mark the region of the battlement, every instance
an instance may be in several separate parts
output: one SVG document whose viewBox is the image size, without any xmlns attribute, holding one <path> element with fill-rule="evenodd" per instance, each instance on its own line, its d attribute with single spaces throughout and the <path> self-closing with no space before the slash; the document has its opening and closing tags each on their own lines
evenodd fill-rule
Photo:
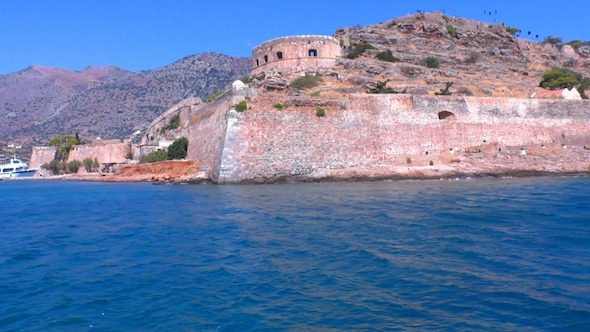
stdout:
<svg viewBox="0 0 590 332">
<path fill-rule="evenodd" d="M 330 36 L 318 35 L 297 35 L 277 38 L 267 41 L 255 47 L 252 52 L 252 69 L 251 74 L 255 75 L 273 69 L 284 73 L 301 72 L 308 69 L 321 68 L 329 68 L 334 66 L 336 57 L 341 56 L 342 50 L 337 39 Z"/>
</svg>

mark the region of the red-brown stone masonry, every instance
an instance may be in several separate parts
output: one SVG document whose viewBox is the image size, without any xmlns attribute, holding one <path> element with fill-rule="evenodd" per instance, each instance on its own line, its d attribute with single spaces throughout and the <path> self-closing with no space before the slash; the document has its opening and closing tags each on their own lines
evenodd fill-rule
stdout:
<svg viewBox="0 0 590 332">
<path fill-rule="evenodd" d="M 590 106 L 588 102 L 575 104 L 575 111 L 565 104 L 502 98 L 489 99 L 484 101 L 476 99 L 394 95 L 356 95 L 351 97 L 349 109 L 342 109 L 334 107 L 326 109 L 326 117 L 317 117 L 314 108 L 277 110 L 267 106 L 261 109 L 255 101 L 251 108 L 242 113 L 232 113 L 224 141 L 227 155 L 221 157 L 223 171 L 218 178 L 219 183 L 309 174 L 315 170 L 324 168 L 343 169 L 359 166 L 385 166 L 404 165 L 407 157 L 431 158 L 435 160 L 451 148 L 460 149 L 494 143 L 507 146 L 514 146 L 549 143 L 564 132 L 575 132 L 590 139 Z M 451 111 L 458 110 L 456 119 L 448 121 L 438 119 L 438 112 L 443 109 Z M 543 111 L 553 114 L 567 108 L 568 115 L 545 117 Z M 260 103 L 268 105 L 269 101 Z"/>
<path fill-rule="evenodd" d="M 197 160 L 197 166 L 199 170 L 205 172 L 209 177 L 213 177 L 218 171 L 220 154 L 223 147 L 227 123 L 226 114 L 229 109 L 239 102 L 243 98 L 238 96 L 233 96 L 230 93 L 214 102 L 213 104 L 207 105 L 197 111 L 189 121 L 189 125 L 183 134 L 189 141 L 187 153 L 187 159 Z"/>
</svg>

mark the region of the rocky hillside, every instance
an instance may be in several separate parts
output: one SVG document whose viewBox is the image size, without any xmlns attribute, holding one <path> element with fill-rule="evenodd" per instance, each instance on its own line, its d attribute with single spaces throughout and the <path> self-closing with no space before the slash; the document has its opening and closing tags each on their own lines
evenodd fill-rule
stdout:
<svg viewBox="0 0 590 332">
<path fill-rule="evenodd" d="M 232 57 L 213 53 L 204 53 L 184 58 L 170 65 L 153 70 L 137 72 L 131 72 L 115 67 L 91 67 L 78 72 L 63 69 L 34 66 L 12 74 L 0 76 L 0 142 L 18 142 L 22 144 L 44 144 L 49 137 L 79 132 L 81 137 L 89 139 L 98 136 L 105 138 L 122 138 L 142 129 L 158 115 L 174 104 L 183 99 L 196 96 L 203 98 L 215 91 L 224 88 L 234 80 L 247 74 L 250 66 L 249 59 Z"/>
<path fill-rule="evenodd" d="M 446 16 L 440 13 L 422 13 L 407 16 L 371 26 L 339 29 L 334 35 L 341 42 L 349 56 L 340 60 L 337 71 L 341 79 L 353 86 L 366 86 L 377 81 L 389 81 L 386 86 L 419 94 L 431 94 L 445 87 L 445 82 L 454 82 L 451 91 L 460 94 L 482 96 L 500 96 L 529 97 L 539 84 L 543 72 L 554 67 L 568 67 L 590 78 L 590 46 L 573 47 L 566 45 L 561 47 L 516 38 L 518 27 L 513 30 L 502 24 L 492 24 L 471 20 Z M 438 64 L 426 67 L 427 57 Z"/>
<path fill-rule="evenodd" d="M 462 95 L 528 98 L 538 87 L 544 71 L 556 67 L 566 67 L 590 78 L 590 44 L 578 43 L 575 48 L 569 45 L 558 46 L 518 38 L 518 27 L 511 28 L 501 24 L 494 24 L 447 16 L 440 13 L 420 13 L 390 20 L 376 25 L 338 29 L 334 35 L 343 47 L 343 57 L 338 59 L 336 67 L 330 70 L 319 70 L 323 80 L 322 85 L 304 92 L 311 95 L 338 98 L 348 93 L 366 91 L 373 89 L 385 92 L 405 92 L 415 94 L 433 94 L 445 88 L 447 82 L 453 82 L 450 91 L 455 95 Z M 269 91 L 285 90 L 295 77 L 273 72 L 263 77 L 254 78 L 254 83 Z M 287 91 L 291 94 L 298 94 L 302 91 Z"/>
</svg>

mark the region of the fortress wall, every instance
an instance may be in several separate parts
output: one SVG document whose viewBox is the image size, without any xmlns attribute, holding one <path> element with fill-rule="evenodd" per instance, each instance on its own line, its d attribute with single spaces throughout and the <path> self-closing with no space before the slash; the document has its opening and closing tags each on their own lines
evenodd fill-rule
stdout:
<svg viewBox="0 0 590 332">
<path fill-rule="evenodd" d="M 29 167 L 32 169 L 38 169 L 40 165 L 51 162 L 55 158 L 56 148 L 53 146 L 47 147 L 43 146 L 41 147 L 33 147 L 31 157 L 29 163 Z"/>
<path fill-rule="evenodd" d="M 189 114 L 188 125 L 182 130 L 181 135 L 186 137 L 189 141 L 187 156 L 188 159 L 196 160 L 198 169 L 204 172 L 210 177 L 215 177 L 219 170 L 219 165 L 220 155 L 223 148 L 227 123 L 226 112 L 245 97 L 239 96 L 228 93 L 215 101 Z"/>
<path fill-rule="evenodd" d="M 97 143 L 74 146 L 70 152 L 67 161 L 77 160 L 82 161 L 86 158 L 96 158 L 102 164 L 108 164 L 113 163 L 117 164 L 125 162 L 127 154 L 131 152 L 131 143 L 111 142 L 105 142 L 103 143 Z"/>
<path fill-rule="evenodd" d="M 229 111 L 218 177 L 214 181 L 225 183 L 247 181 L 259 181 L 310 174 L 319 169 L 350 169 L 356 167 L 379 167 L 406 166 L 406 158 L 411 158 L 414 165 L 427 165 L 430 159 L 439 164 L 442 154 L 477 147 L 482 149 L 509 146 L 523 146 L 558 143 L 564 140 L 562 133 L 578 133 L 590 146 L 590 119 L 585 115 L 590 113 L 590 103 L 549 102 L 499 98 L 487 98 L 483 101 L 461 97 L 439 97 L 396 95 L 372 95 L 360 94 L 350 96 L 350 108 L 327 107 L 325 117 L 316 117 L 314 108 L 290 108 L 280 111 L 268 106 L 269 102 L 256 101 L 251 108 L 242 113 Z M 439 111 L 451 111 L 454 116 L 439 120 Z M 544 116 L 545 109 L 552 113 L 567 112 L 553 117 Z"/>
<path fill-rule="evenodd" d="M 291 36 L 274 39 L 266 42 L 254 48 L 252 52 L 252 69 L 251 74 L 255 75 L 273 69 L 283 72 L 297 72 L 304 71 L 309 68 L 330 68 L 334 66 L 336 57 L 341 56 L 342 51 L 338 41 L 334 38 L 330 36 L 310 35 L 303 35 L 299 36 Z"/>
</svg>

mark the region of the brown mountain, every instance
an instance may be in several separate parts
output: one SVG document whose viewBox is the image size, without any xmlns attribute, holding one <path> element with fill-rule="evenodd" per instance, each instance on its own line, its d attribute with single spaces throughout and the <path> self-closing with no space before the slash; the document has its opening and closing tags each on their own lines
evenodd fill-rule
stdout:
<svg viewBox="0 0 590 332">
<path fill-rule="evenodd" d="M 203 98 L 214 91 L 222 89 L 236 79 L 243 76 L 249 72 L 250 63 L 248 58 L 239 58 L 213 53 L 205 53 L 186 57 L 170 65 L 153 70 L 137 72 L 131 72 L 115 67 L 90 67 L 80 71 L 34 66 L 18 72 L 0 76 L 0 141 L 30 144 L 42 144 L 50 137 L 78 132 L 82 138 L 92 138 L 99 136 L 106 138 L 119 138 L 126 137 L 136 130 L 144 128 L 155 117 L 171 106 L 183 99 L 196 96 Z"/>
</svg>

